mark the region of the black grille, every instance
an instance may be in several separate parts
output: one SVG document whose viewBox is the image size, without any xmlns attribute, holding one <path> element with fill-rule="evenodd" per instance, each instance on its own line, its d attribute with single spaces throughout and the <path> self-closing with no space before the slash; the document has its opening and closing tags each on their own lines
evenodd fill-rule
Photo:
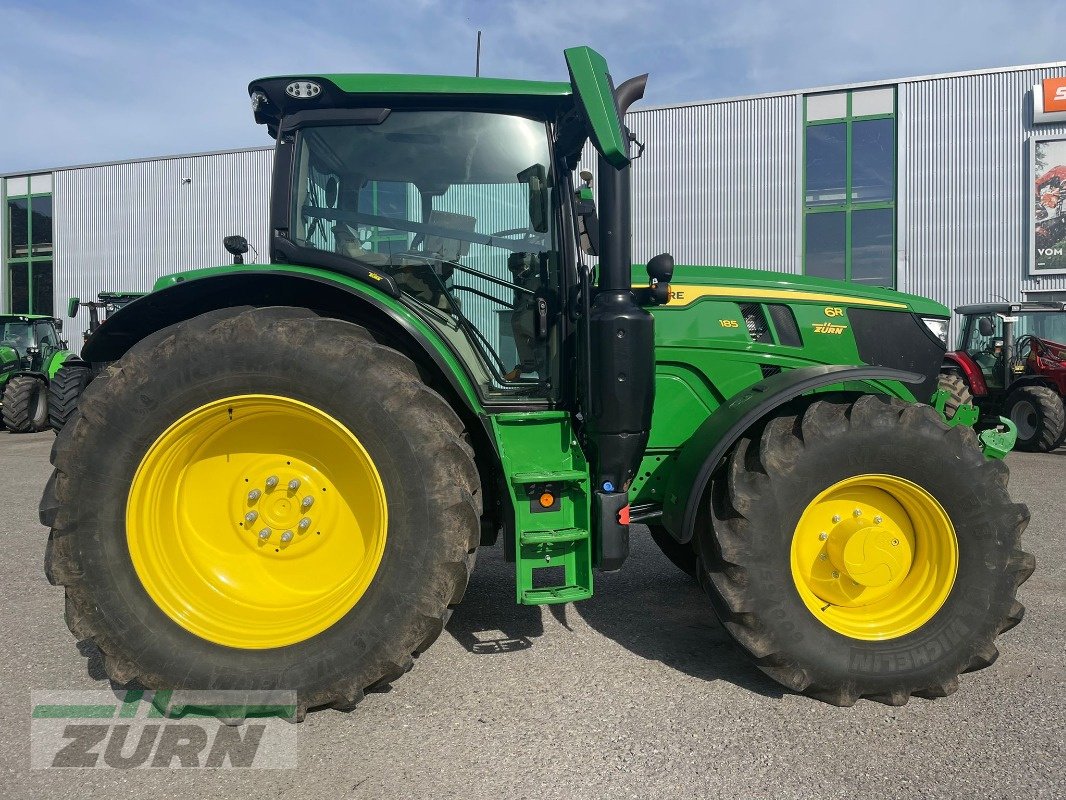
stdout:
<svg viewBox="0 0 1066 800">
<path fill-rule="evenodd" d="M 760 304 L 754 303 L 745 303 L 740 305 L 740 309 L 744 317 L 749 334 L 753 341 L 763 343 L 772 343 L 772 339 L 765 315 Z"/>
<path fill-rule="evenodd" d="M 768 378 L 781 372 L 781 368 L 775 365 L 763 364 L 759 365 L 763 378 Z"/>
<path fill-rule="evenodd" d="M 802 347 L 802 341 L 797 323 L 791 308 L 786 305 L 776 304 L 770 304 L 768 309 L 781 345 L 796 347 Z"/>
<path fill-rule="evenodd" d="M 918 316 L 912 313 L 856 308 L 849 308 L 847 312 L 860 358 L 867 364 L 915 372 L 924 375 L 926 379 L 922 384 L 907 385 L 918 401 L 927 402 L 937 388 L 939 370 L 944 360 L 945 344 L 933 335 Z"/>
</svg>

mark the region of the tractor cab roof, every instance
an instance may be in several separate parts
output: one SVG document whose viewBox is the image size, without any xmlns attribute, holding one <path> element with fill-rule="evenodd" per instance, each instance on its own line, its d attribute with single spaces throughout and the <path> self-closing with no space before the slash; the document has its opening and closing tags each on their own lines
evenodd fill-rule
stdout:
<svg viewBox="0 0 1066 800">
<path fill-rule="evenodd" d="M 272 136 L 276 135 L 276 126 L 282 117 L 301 111 L 331 109 L 381 107 L 472 109 L 534 114 L 546 118 L 553 117 L 573 104 L 573 91 L 570 83 L 455 76 L 395 74 L 325 74 L 315 75 L 265 77 L 251 82 L 249 89 L 256 123 L 267 125 Z"/>
<path fill-rule="evenodd" d="M 1033 312 L 1061 312 L 1066 311 L 1066 302 L 1052 301 L 1043 301 L 1039 302 L 1027 302 L 1009 303 L 1005 302 L 965 305 L 954 308 L 955 314 L 964 315 L 999 314 L 1006 315 Z"/>
<path fill-rule="evenodd" d="M 8 314 L 6 315 L 0 315 L 0 323 L 19 322 L 47 321 L 56 322 L 56 318 L 44 315 L 20 314 Z"/>
</svg>

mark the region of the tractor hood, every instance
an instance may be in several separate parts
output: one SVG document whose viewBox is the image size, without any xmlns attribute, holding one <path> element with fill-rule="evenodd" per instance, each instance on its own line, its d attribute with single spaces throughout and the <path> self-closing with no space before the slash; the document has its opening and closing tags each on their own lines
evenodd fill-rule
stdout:
<svg viewBox="0 0 1066 800">
<path fill-rule="evenodd" d="M 0 345 L 0 375 L 17 368 L 21 362 L 20 354 L 13 347 L 6 345 Z"/>
<path fill-rule="evenodd" d="M 756 269 L 680 265 L 675 267 L 671 285 L 671 300 L 667 307 L 679 307 L 687 305 L 703 297 L 734 298 L 757 301 L 806 302 L 846 306 L 858 306 L 911 312 L 920 316 L 949 318 L 951 312 L 946 306 L 924 297 L 900 292 L 891 289 Z M 634 285 L 641 285 L 647 281 L 644 265 L 635 265 L 633 275 Z"/>
</svg>

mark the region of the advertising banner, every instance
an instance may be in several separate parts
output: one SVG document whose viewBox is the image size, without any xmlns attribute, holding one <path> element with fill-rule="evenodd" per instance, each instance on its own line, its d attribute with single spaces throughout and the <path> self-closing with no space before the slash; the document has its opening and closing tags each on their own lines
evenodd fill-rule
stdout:
<svg viewBox="0 0 1066 800">
<path fill-rule="evenodd" d="M 1035 275 L 1066 271 L 1066 138 L 1037 138 L 1032 141 L 1032 197 L 1030 273 Z"/>
</svg>

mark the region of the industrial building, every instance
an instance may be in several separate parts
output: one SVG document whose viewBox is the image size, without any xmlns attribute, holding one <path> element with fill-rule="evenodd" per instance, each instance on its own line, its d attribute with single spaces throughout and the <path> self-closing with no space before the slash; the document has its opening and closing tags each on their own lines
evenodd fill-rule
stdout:
<svg viewBox="0 0 1066 800">
<path fill-rule="evenodd" d="M 641 260 L 667 250 L 681 263 L 761 268 L 888 286 L 934 298 L 950 306 L 999 299 L 1066 299 L 1066 62 L 899 79 L 664 106 L 642 106 L 628 114 L 627 123 L 647 149 L 634 168 L 634 257 Z M 68 296 L 92 297 L 101 290 L 146 291 L 160 274 L 228 262 L 221 238 L 234 232 L 246 236 L 261 260 L 269 259 L 267 211 L 273 148 L 265 147 L 71 167 L 3 176 L 1 183 L 3 263 L 0 273 L 0 307 L 5 312 L 61 314 Z M 75 343 L 88 321 L 84 312 L 66 328 Z M 502 318 L 492 337 L 506 338 L 509 327 Z M 467 315 L 499 313 L 485 307 Z"/>
</svg>

